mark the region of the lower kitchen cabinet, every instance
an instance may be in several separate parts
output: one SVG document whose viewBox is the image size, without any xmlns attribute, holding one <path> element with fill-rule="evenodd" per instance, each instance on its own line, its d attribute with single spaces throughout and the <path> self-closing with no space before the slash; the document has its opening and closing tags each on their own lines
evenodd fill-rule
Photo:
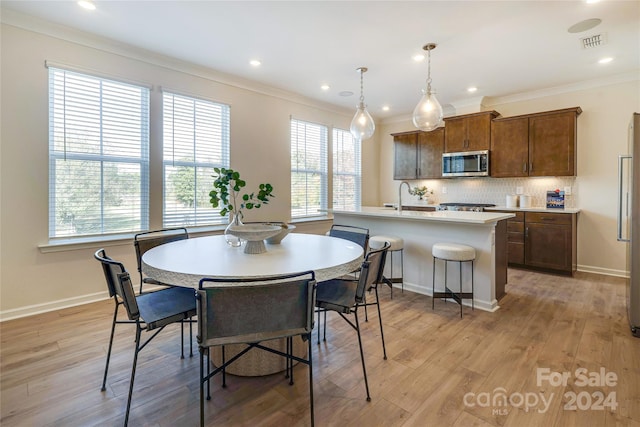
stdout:
<svg viewBox="0 0 640 427">
<path fill-rule="evenodd" d="M 507 220 L 508 264 L 515 266 L 536 269 L 540 269 L 571 274 L 576 271 L 577 261 L 577 214 L 571 213 L 523 212 L 509 212 L 517 214 L 515 218 Z"/>
</svg>

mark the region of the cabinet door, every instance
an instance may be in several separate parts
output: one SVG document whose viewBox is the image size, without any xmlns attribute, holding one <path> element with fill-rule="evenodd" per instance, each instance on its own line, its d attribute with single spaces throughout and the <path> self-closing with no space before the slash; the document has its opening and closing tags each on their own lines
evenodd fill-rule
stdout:
<svg viewBox="0 0 640 427">
<path fill-rule="evenodd" d="M 526 222 L 525 229 L 525 261 L 527 265 L 537 267 L 572 272 L 572 230 L 571 225 L 555 224 L 533 223 Z"/>
<path fill-rule="evenodd" d="M 417 133 L 409 133 L 407 134 L 394 135 L 394 179 L 398 180 L 407 179 L 415 179 L 417 171 L 417 153 L 416 149 L 417 141 Z"/>
<path fill-rule="evenodd" d="M 444 148 L 444 128 L 438 128 L 429 132 L 420 132 L 418 135 L 417 145 L 418 155 L 418 170 L 417 177 L 421 179 L 433 179 L 442 177 L 442 155 Z"/>
<path fill-rule="evenodd" d="M 529 117 L 529 176 L 575 176 L 576 150 L 576 129 L 577 115 L 574 111 Z"/>
<path fill-rule="evenodd" d="M 483 115 L 470 116 L 465 119 L 467 131 L 467 138 L 465 151 L 490 150 L 491 122 L 492 116 L 488 114 L 481 114 Z"/>
<path fill-rule="evenodd" d="M 466 147 L 467 139 L 466 123 L 464 119 L 450 119 L 445 121 L 445 152 L 457 152 L 468 151 Z"/>
<path fill-rule="evenodd" d="M 528 132 L 529 121 L 528 117 L 522 117 L 517 119 L 501 120 L 492 121 L 491 127 L 490 177 L 515 177 L 528 176 L 528 154 L 529 130 Z"/>
</svg>

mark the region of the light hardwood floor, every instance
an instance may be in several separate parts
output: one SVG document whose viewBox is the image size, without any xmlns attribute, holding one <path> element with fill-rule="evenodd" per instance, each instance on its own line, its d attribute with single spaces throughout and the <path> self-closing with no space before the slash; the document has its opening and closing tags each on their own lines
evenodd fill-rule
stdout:
<svg viewBox="0 0 640 427">
<path fill-rule="evenodd" d="M 366 402 L 355 332 L 338 317 L 330 315 L 326 342 L 313 346 L 316 419 L 317 426 L 359 425 L 384 426 L 640 426 L 640 339 L 630 336 L 626 315 L 625 288 L 622 279 L 579 273 L 572 278 L 510 269 L 506 294 L 497 313 L 466 309 L 461 320 L 457 305 L 438 300 L 432 312 L 430 297 L 396 290 L 391 301 L 387 287 L 380 290 L 388 360 L 383 360 L 376 314 L 371 309 L 369 322 L 363 325 L 363 335 L 372 402 Z M 125 324 L 117 329 L 106 393 L 100 391 L 113 305 L 107 301 L 1 323 L 1 420 L 1 426 L 122 426 L 132 359 L 133 329 Z M 131 426 L 194 426 L 198 424 L 198 356 L 196 347 L 193 358 L 179 359 L 179 329 L 166 330 L 140 353 L 130 421 Z M 257 378 L 228 377 L 228 389 L 219 388 L 219 378 L 214 381 L 212 400 L 206 403 L 207 426 L 309 426 L 307 366 L 297 366 L 295 386 L 290 386 L 281 374 Z M 603 370 L 616 374 L 615 385 L 580 386 L 574 374 L 577 368 L 586 368 L 588 375 Z M 616 408 L 574 410 L 566 409 L 574 392 L 582 408 L 615 391 Z M 570 372 L 566 386 L 551 386 L 547 381 L 538 384 L 537 367 L 553 373 Z M 528 412 L 522 407 L 520 397 L 534 403 L 534 397 L 550 402 L 546 408 L 540 402 Z M 501 404 L 500 395 L 512 400 Z"/>
</svg>

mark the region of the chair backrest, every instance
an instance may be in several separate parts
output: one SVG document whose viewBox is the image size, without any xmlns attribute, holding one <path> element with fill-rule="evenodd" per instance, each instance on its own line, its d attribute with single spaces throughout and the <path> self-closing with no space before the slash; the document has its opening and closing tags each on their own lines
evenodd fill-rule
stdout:
<svg viewBox="0 0 640 427">
<path fill-rule="evenodd" d="M 137 263 L 137 268 L 140 276 L 140 280 L 142 283 L 142 263 L 141 259 L 143 254 L 147 251 L 157 246 L 167 243 L 180 240 L 188 239 L 189 236 L 186 228 L 182 227 L 180 228 L 167 228 L 139 233 L 134 236 L 134 246 L 136 251 Z"/>
<path fill-rule="evenodd" d="M 329 236 L 345 239 L 356 243 L 362 247 L 365 252 L 368 247 L 369 234 L 369 230 L 366 228 L 354 226 L 334 224 L 331 228 L 329 232 Z"/>
<path fill-rule="evenodd" d="M 359 303 L 364 300 L 364 294 L 365 290 L 376 287 L 382 280 L 383 271 L 387 253 L 390 246 L 389 242 L 385 242 L 384 246 L 379 249 L 369 251 L 362 266 L 356 291 L 356 302 Z"/>
<path fill-rule="evenodd" d="M 249 343 L 278 338 L 312 333 L 316 283 L 314 273 L 310 271 L 299 274 L 274 277 L 267 279 L 216 279 L 204 278 L 200 281 L 197 293 L 198 343 L 204 347 L 237 343 Z"/>
<path fill-rule="evenodd" d="M 129 320 L 138 320 L 140 316 L 139 309 L 132 283 L 130 277 L 123 264 L 108 257 L 104 249 L 100 249 L 93 255 L 102 265 L 110 297 L 118 298 L 126 308 Z"/>
</svg>

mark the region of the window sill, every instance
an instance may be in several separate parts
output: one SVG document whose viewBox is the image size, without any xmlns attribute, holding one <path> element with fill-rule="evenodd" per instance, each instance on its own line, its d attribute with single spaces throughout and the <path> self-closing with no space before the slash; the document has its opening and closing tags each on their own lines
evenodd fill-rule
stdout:
<svg viewBox="0 0 640 427">
<path fill-rule="evenodd" d="M 93 236 L 64 239 L 56 239 L 52 240 L 47 243 L 38 245 L 38 247 L 41 253 L 50 253 L 89 249 L 98 249 L 103 247 L 127 245 L 132 243 L 136 233 L 129 233 L 125 234 L 118 234 L 102 236 Z M 190 236 L 198 236 L 210 234 L 218 234 L 224 231 L 226 224 L 222 225 L 216 225 L 192 228 L 187 227 Z"/>
</svg>

